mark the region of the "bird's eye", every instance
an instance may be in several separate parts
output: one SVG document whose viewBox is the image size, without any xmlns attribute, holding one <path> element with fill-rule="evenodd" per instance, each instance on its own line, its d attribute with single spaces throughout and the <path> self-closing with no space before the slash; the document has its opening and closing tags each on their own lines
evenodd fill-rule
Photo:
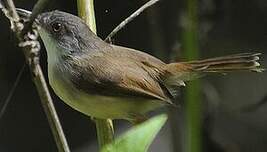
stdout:
<svg viewBox="0 0 267 152">
<path fill-rule="evenodd" d="M 52 26 L 52 28 L 54 32 L 58 32 L 62 30 L 63 26 L 61 23 L 55 22 L 57 23 L 53 23 Z"/>
</svg>

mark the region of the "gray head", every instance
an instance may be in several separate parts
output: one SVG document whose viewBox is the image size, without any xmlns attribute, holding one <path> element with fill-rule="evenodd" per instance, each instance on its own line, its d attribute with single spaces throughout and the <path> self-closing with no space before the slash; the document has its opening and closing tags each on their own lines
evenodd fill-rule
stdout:
<svg viewBox="0 0 267 152">
<path fill-rule="evenodd" d="M 93 33 L 83 21 L 83 20 L 78 17 L 71 14 L 60 11 L 51 11 L 53 12 L 42 13 L 37 17 L 36 22 L 40 27 L 39 32 L 42 39 L 45 45 L 48 54 L 55 55 L 73 55 L 78 54 L 83 52 L 99 50 L 103 45 L 106 45 L 104 41 L 103 41 Z"/>
</svg>

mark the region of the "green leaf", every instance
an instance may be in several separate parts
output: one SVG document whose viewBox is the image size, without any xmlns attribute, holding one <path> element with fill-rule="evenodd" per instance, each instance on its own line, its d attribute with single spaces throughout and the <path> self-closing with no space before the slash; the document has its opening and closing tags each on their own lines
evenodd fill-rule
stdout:
<svg viewBox="0 0 267 152">
<path fill-rule="evenodd" d="M 147 121 L 139 125 L 134 127 L 110 144 L 105 146 L 101 151 L 102 152 L 146 152 L 156 135 L 167 120 L 167 115 L 163 114 L 150 119 Z"/>
</svg>

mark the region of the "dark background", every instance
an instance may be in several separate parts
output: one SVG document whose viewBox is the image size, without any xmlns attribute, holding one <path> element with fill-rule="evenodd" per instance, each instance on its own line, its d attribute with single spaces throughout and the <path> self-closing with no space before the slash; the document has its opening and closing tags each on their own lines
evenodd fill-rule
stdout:
<svg viewBox="0 0 267 152">
<path fill-rule="evenodd" d="M 237 73 L 225 75 L 212 75 L 202 79 L 202 86 L 203 104 L 205 108 L 203 115 L 203 151 L 208 152 L 265 152 L 267 148 L 267 102 L 267 74 L 265 72 L 260 74 L 254 73 Z M 200 0 L 198 6 L 199 34 L 201 58 L 245 52 L 262 52 L 262 65 L 267 65 L 267 2 L 263 0 Z M 0 121 L 0 152 L 38 152 L 52 152 L 57 150 L 38 96 L 27 69 L 24 73 L 4 116 Z M 115 36 L 113 43 L 142 50 L 158 57 L 167 62 L 171 60 L 182 60 L 182 44 L 181 40 L 183 17 L 185 9 L 185 0 L 163 0 L 142 14 Z M 95 126 L 89 118 L 80 113 L 73 110 L 58 99 L 51 90 L 56 108 L 69 144 L 72 151 L 78 152 L 89 151 L 96 151 L 97 146 Z M 1 46 L 0 53 L 0 107 L 7 96 L 24 61 L 22 52 L 15 44 L 15 37 L 9 29 L 9 21 L 0 13 L 0 42 Z M 143 4 L 146 1 L 134 0 L 95 0 L 95 6 L 98 35 L 102 38 L 106 37 L 113 28 Z M 152 152 L 171 151 L 175 146 L 177 151 L 184 151 L 183 106 L 176 111 L 177 115 L 174 119 L 178 127 L 174 133 L 170 130 L 170 122 L 164 127 L 154 142 L 151 148 Z M 59 0 L 51 1 L 48 11 L 56 9 L 76 14 L 76 1 Z M 30 10 L 36 1 L 29 1 L 15 0 L 16 6 Z M 118 134 L 130 124 L 123 121 L 115 121 L 115 127 Z M 47 76 L 45 51 L 42 47 L 42 66 Z"/>
</svg>

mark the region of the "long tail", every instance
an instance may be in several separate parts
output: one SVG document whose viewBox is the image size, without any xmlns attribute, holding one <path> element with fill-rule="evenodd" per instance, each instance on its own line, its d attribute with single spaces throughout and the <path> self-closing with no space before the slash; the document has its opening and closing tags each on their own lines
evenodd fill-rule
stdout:
<svg viewBox="0 0 267 152">
<path fill-rule="evenodd" d="M 213 58 L 201 60 L 199 60 L 187 62 L 171 63 L 166 66 L 166 70 L 168 74 L 166 75 L 165 80 L 170 81 L 168 82 L 173 83 L 173 81 L 183 82 L 184 81 L 190 80 L 202 73 L 213 73 L 211 72 L 220 73 L 225 73 L 237 71 L 247 71 L 260 72 L 264 71 L 264 69 L 260 67 L 260 65 L 258 61 L 261 54 L 262 53 L 240 53 L 242 54 L 237 54 L 220 57 Z"/>
<path fill-rule="evenodd" d="M 261 54 L 262 53 L 240 53 L 242 54 L 237 54 L 226 56 L 196 61 L 186 62 L 184 64 L 188 65 L 191 70 L 205 72 L 220 72 L 225 73 L 223 72 L 242 71 L 246 71 L 261 72 L 265 69 L 261 68 L 260 69 L 260 65 L 258 61 Z"/>
</svg>

